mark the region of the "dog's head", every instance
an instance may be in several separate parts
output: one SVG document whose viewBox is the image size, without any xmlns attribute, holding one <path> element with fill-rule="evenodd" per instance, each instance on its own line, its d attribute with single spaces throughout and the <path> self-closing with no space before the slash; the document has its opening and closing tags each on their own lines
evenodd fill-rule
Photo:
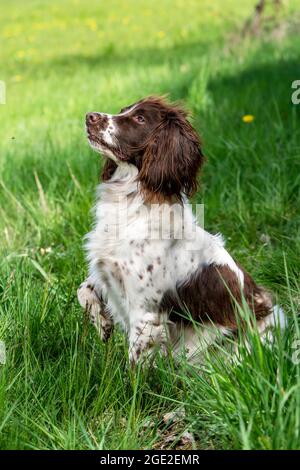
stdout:
<svg viewBox="0 0 300 470">
<path fill-rule="evenodd" d="M 204 159 L 201 149 L 199 137 L 187 118 L 187 114 L 181 107 L 167 103 L 163 98 L 149 97 L 121 110 L 119 114 L 113 115 L 95 112 L 86 114 L 86 126 L 88 139 L 92 147 L 109 158 L 104 168 L 103 176 L 104 180 L 110 178 L 119 162 L 128 162 L 134 164 L 138 170 L 138 180 L 147 200 L 161 200 L 172 197 L 180 198 L 183 193 L 190 196 L 196 188 L 196 175 Z"/>
</svg>

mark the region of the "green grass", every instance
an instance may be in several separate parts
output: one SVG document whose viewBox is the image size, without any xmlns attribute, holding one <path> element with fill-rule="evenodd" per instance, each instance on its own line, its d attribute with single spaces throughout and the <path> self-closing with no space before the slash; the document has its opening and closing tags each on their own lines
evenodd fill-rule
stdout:
<svg viewBox="0 0 300 470">
<path fill-rule="evenodd" d="M 0 106 L 0 228 L 1 270 L 0 338 L 6 343 L 7 361 L 0 368 L 0 449 L 123 449 L 180 446 L 180 435 L 187 430 L 194 433 L 196 448 L 300 449 L 300 367 L 291 360 L 299 334 L 298 317 L 300 292 L 299 288 L 300 108 L 291 104 L 291 82 L 300 78 L 300 41 L 292 26 L 280 40 L 271 31 L 257 39 L 238 39 L 237 31 L 252 13 L 254 1 L 191 1 L 82 1 L 0 0 L 0 77 L 7 85 L 7 104 Z M 195 125 L 203 137 L 205 153 L 208 159 L 195 200 L 205 203 L 205 226 L 211 232 L 224 232 L 229 250 L 253 275 L 255 279 L 271 289 L 290 317 L 290 325 L 286 334 L 277 337 L 272 348 L 262 346 L 255 335 L 250 334 L 251 354 L 241 344 L 239 363 L 231 362 L 227 351 L 209 351 L 202 365 L 192 368 L 184 363 L 175 368 L 171 362 L 160 362 L 157 369 L 131 372 L 128 364 L 126 339 L 117 332 L 105 347 L 85 320 L 76 299 L 76 289 L 87 273 L 81 239 L 91 226 L 91 209 L 99 172 L 99 158 L 88 148 L 83 131 L 84 112 L 93 109 L 114 112 L 144 95 L 169 93 L 171 99 L 182 99 L 193 113 Z M 185 406 L 186 416 L 170 430 L 162 421 L 163 413 Z M 286 2 L 280 22 L 285 25 L 299 20 L 295 1 Z M 241 120 L 244 114 L 253 114 L 256 118 L 248 125 Z M 177 437 L 174 441 L 166 440 L 172 433 Z"/>
</svg>

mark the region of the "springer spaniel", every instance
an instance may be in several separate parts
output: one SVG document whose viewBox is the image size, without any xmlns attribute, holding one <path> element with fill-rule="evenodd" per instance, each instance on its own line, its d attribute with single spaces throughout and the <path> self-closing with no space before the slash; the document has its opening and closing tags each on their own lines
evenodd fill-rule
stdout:
<svg viewBox="0 0 300 470">
<path fill-rule="evenodd" d="M 285 318 L 281 309 L 273 305 L 270 294 L 262 287 L 256 284 L 250 276 L 230 255 L 226 250 L 221 236 L 208 234 L 196 221 L 187 199 L 197 188 L 197 174 L 204 160 L 198 135 L 187 119 L 187 114 L 181 107 L 167 103 L 163 98 L 149 97 L 123 109 L 116 115 L 94 112 L 86 114 L 86 127 L 88 140 L 92 148 L 107 158 L 104 168 L 95 210 L 96 222 L 93 230 L 87 235 L 86 247 L 89 266 L 89 276 L 77 291 L 80 305 L 89 312 L 91 320 L 103 340 L 108 339 L 116 322 L 128 333 L 130 362 L 134 364 L 142 357 L 150 355 L 157 346 L 165 352 L 170 347 L 175 354 L 184 351 L 191 360 L 198 351 L 215 340 L 217 331 L 224 335 L 238 331 L 239 318 L 243 324 L 241 310 L 247 304 L 261 334 L 277 323 L 284 328 Z"/>
</svg>

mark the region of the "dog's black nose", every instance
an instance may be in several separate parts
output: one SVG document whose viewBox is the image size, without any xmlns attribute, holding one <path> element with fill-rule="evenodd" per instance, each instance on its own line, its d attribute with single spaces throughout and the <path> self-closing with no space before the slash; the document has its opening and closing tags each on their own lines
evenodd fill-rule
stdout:
<svg viewBox="0 0 300 470">
<path fill-rule="evenodd" d="M 101 119 L 101 114 L 96 112 L 86 113 L 86 123 L 89 124 L 94 124 Z"/>
</svg>

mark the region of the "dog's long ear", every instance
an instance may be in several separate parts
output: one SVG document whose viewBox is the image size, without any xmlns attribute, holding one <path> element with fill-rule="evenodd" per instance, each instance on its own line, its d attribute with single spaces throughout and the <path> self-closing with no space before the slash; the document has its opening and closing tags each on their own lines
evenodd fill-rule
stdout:
<svg viewBox="0 0 300 470">
<path fill-rule="evenodd" d="M 180 200 L 183 193 L 190 197 L 197 188 L 197 173 L 204 161 L 204 157 L 201 150 L 199 137 L 187 119 L 185 111 L 175 108 L 167 111 L 163 121 L 159 127 L 155 130 L 146 145 L 144 152 L 141 168 L 139 174 L 139 180 L 146 199 L 150 201 L 162 201 L 173 196 Z"/>
<path fill-rule="evenodd" d="M 117 167 L 117 165 L 114 161 L 109 158 L 107 158 L 102 171 L 102 180 L 104 181 L 108 181 L 113 175 Z"/>
</svg>

